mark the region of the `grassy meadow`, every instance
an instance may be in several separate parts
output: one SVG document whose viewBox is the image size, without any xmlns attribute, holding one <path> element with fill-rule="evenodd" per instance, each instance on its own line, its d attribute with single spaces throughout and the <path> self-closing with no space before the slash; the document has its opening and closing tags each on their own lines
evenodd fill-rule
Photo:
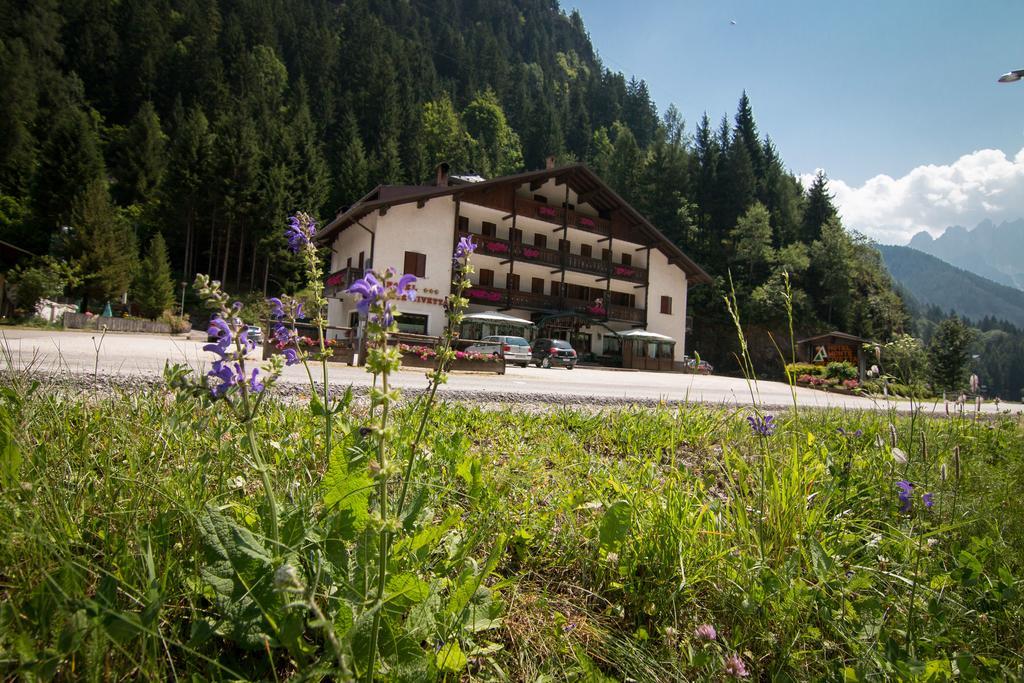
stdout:
<svg viewBox="0 0 1024 683">
<path fill-rule="evenodd" d="M 758 434 L 742 412 L 700 405 L 596 412 L 487 410 L 442 404 L 426 415 L 422 453 L 409 473 L 410 493 L 395 526 L 384 600 L 373 608 L 374 536 L 391 522 L 379 514 L 367 408 L 347 397 L 334 416 L 332 453 L 324 455 L 322 414 L 311 404 L 268 398 L 250 433 L 220 405 L 159 391 L 84 394 L 8 373 L 0 384 L 0 677 L 27 680 L 338 680 L 361 677 L 369 618 L 381 618 L 377 680 L 549 681 L 796 680 L 1020 680 L 1024 674 L 1024 506 L 1024 432 L 1019 415 L 976 421 L 971 414 L 938 419 L 873 413 L 802 411 L 776 414 L 774 433 Z M 394 409 L 389 446 L 397 453 L 416 436 L 417 407 L 405 402 Z M 271 534 L 262 474 L 272 486 L 280 517 Z M 248 456 L 247 439 L 260 442 L 265 471 Z"/>
</svg>

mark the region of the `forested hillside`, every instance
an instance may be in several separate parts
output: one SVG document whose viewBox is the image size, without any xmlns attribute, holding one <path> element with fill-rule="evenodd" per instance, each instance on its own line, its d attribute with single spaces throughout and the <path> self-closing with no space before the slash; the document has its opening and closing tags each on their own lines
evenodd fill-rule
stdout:
<svg viewBox="0 0 1024 683">
<path fill-rule="evenodd" d="M 917 301 L 926 306 L 934 305 L 945 311 L 953 311 L 962 316 L 978 320 L 988 316 L 1005 320 L 1019 327 L 1024 327 L 1024 292 L 1015 288 L 1000 284 L 952 265 L 931 255 L 909 247 L 879 245 L 878 248 L 888 269 L 897 282 L 912 294 Z"/>
<path fill-rule="evenodd" d="M 578 14 L 565 15 L 555 1 L 297 0 L 43 0 L 31 3 L 2 0 L 0 35 L 0 236 L 12 244 L 84 266 L 72 292 L 95 301 L 118 296 L 130 285 L 138 253 L 160 231 L 168 244 L 173 267 L 183 279 L 206 270 L 238 292 L 295 284 L 295 269 L 273 240 L 291 211 L 307 208 L 326 220 L 377 183 L 421 182 L 439 160 L 451 161 L 455 171 L 492 175 L 541 166 L 546 155 L 586 161 L 717 279 L 716 286 L 695 288 L 691 300 L 701 321 L 694 339 L 715 338 L 730 270 L 745 321 L 771 327 L 784 321 L 781 272 L 791 273 L 798 328 L 831 327 L 885 339 L 902 326 L 906 315 L 875 250 L 865 241 L 843 231 L 822 176 L 806 192 L 787 169 L 773 143 L 757 129 L 751 104 L 741 92 L 736 115 L 685 123 L 674 105 L 659 113 L 644 82 L 604 68 Z"/>
</svg>

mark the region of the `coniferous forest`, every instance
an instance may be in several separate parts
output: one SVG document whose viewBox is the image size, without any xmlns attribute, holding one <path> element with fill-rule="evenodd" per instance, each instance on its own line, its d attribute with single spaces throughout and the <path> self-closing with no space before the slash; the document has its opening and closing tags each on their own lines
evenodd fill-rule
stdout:
<svg viewBox="0 0 1024 683">
<path fill-rule="evenodd" d="M 644 82 L 604 67 L 578 13 L 565 14 L 554 0 L 499 1 L 332 0 L 42 0 L 31 3 L 0 0 L 0 239 L 79 268 L 67 291 L 94 308 L 132 288 L 141 261 L 157 233 L 165 240 L 173 272 L 184 282 L 205 271 L 239 294 L 300 285 L 297 266 L 276 238 L 288 214 L 307 209 L 326 221 L 378 183 L 419 183 L 429 179 L 436 162 L 449 161 L 456 172 L 492 176 L 541 166 L 546 156 L 586 162 L 716 279 L 715 285 L 693 288 L 689 301 L 696 324 L 689 346 L 728 370 L 734 348 L 719 341 L 731 325 L 721 298 L 734 289 L 762 363 L 778 360 L 765 332 L 786 329 L 783 273 L 789 273 L 797 332 L 838 329 L 884 341 L 904 330 L 910 318 L 878 255 L 867 239 L 843 229 L 822 174 L 807 189 L 791 174 L 769 135 L 757 128 L 752 103 L 740 92 L 735 113 L 709 113 L 688 122 L 671 103 L 660 113 Z"/>
</svg>

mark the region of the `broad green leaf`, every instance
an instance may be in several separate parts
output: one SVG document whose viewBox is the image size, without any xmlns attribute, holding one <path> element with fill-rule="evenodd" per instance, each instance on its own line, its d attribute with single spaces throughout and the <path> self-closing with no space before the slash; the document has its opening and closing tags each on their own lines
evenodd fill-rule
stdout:
<svg viewBox="0 0 1024 683">
<path fill-rule="evenodd" d="M 273 588 L 272 581 L 274 569 L 271 556 L 258 539 L 247 529 L 238 525 L 209 505 L 199 520 L 200 531 L 204 544 L 206 565 L 201 569 L 201 576 L 213 590 L 219 621 L 216 626 L 217 631 L 247 648 L 262 649 L 268 639 L 276 643 L 276 618 L 283 613 L 283 604 Z"/>
<path fill-rule="evenodd" d="M 606 511 L 601 521 L 599 531 L 599 542 L 602 549 L 609 550 L 617 549 L 628 537 L 632 521 L 632 508 L 627 501 L 619 500 L 612 504 Z"/>
<path fill-rule="evenodd" d="M 444 672 L 457 673 L 466 667 L 468 661 L 457 641 L 453 641 L 442 646 L 436 656 L 437 668 Z"/>
<path fill-rule="evenodd" d="M 384 601 L 386 606 L 390 609 L 404 611 L 413 605 L 421 602 L 428 597 L 430 590 L 429 585 L 421 579 L 411 574 L 400 574 L 388 576 Z"/>
<path fill-rule="evenodd" d="M 331 456 L 331 462 L 323 479 L 323 493 L 325 506 L 330 510 L 340 512 L 341 524 L 340 528 L 347 540 L 353 540 L 356 534 L 364 528 L 369 517 L 368 502 L 373 485 L 372 480 L 362 471 L 351 471 L 347 459 L 343 453 Z"/>
</svg>

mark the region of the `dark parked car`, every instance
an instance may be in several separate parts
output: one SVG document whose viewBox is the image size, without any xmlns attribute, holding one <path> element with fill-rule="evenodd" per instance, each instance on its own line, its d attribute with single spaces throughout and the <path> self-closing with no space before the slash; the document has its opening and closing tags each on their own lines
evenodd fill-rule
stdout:
<svg viewBox="0 0 1024 683">
<path fill-rule="evenodd" d="M 533 342 L 532 362 L 539 367 L 548 368 L 557 365 L 563 366 L 570 370 L 574 368 L 578 360 L 576 352 L 566 340 L 538 339 Z"/>
</svg>

